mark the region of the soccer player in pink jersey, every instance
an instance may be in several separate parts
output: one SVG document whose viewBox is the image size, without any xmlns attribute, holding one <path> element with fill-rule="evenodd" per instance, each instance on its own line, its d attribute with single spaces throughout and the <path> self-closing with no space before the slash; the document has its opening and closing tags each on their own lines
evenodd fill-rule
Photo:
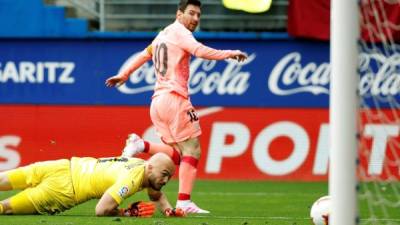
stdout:
<svg viewBox="0 0 400 225">
<path fill-rule="evenodd" d="M 246 54 L 238 50 L 219 50 L 208 47 L 199 42 L 192 35 L 199 23 L 201 14 L 201 2 L 197 0 L 180 0 L 176 14 L 176 21 L 163 29 L 148 47 L 141 52 L 133 61 L 129 67 L 121 73 L 106 79 L 106 85 L 110 87 L 121 85 L 129 78 L 130 74 L 150 59 L 153 59 L 157 80 L 155 86 L 150 109 L 150 115 L 157 132 L 165 144 L 150 143 L 145 141 L 135 134 L 131 134 L 123 151 L 123 156 L 132 156 L 140 152 L 145 152 L 152 154 L 163 152 L 169 155 L 176 164 L 180 164 L 179 177 L 179 187 L 178 200 L 176 206 L 183 209 L 187 213 L 210 213 L 200 208 L 190 199 L 197 172 L 197 165 L 201 153 L 199 139 L 201 132 L 198 116 L 190 101 L 188 92 L 189 68 L 191 55 L 211 60 L 235 59 L 240 62 L 247 58 Z"/>
</svg>

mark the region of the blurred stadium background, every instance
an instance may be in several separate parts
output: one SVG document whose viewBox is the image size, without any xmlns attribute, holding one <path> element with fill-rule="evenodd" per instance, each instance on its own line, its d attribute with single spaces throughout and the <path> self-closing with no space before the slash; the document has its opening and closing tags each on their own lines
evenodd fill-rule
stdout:
<svg viewBox="0 0 400 225">
<path fill-rule="evenodd" d="M 249 61 L 239 64 L 229 61 L 216 62 L 193 58 L 191 64 L 190 92 L 193 104 L 198 107 L 203 133 L 201 137 L 202 153 L 198 176 L 200 180 L 194 192 L 194 198 L 205 208 L 214 211 L 209 217 L 192 217 L 182 221 L 171 219 L 162 221 L 161 216 L 140 223 L 152 224 L 309 224 L 309 206 L 319 197 L 328 193 L 327 186 L 329 140 L 329 18 L 330 2 L 326 0 L 272 0 L 269 8 L 265 12 L 251 13 L 241 10 L 228 9 L 222 0 L 203 0 L 201 25 L 194 34 L 199 41 L 218 49 L 241 49 L 249 54 Z M 127 134 L 134 132 L 151 141 L 158 141 L 148 114 L 150 100 L 155 79 L 151 62 L 145 65 L 123 86 L 113 89 L 106 88 L 104 84 L 106 78 L 117 73 L 128 64 L 130 59 L 148 45 L 160 29 L 174 20 L 178 0 L 0 0 L 0 100 L 0 172 L 33 162 L 78 156 L 108 157 L 120 154 Z M 109 224 L 110 220 L 91 218 L 94 202 L 65 213 L 55 219 L 47 217 L 17 217 L 0 219 L 8 224 L 26 224 L 50 222 L 54 224 Z M 372 177 L 399 179 L 399 164 L 396 156 L 393 164 L 387 164 L 383 157 L 373 165 L 386 165 L 384 170 L 373 168 L 365 174 L 365 181 Z M 370 152 L 378 151 L 380 147 L 373 144 L 375 138 L 385 142 L 388 135 L 360 134 Z M 392 24 L 400 24 L 400 11 L 398 3 L 384 7 Z M 362 39 L 374 42 L 382 42 L 388 36 L 371 37 L 367 29 L 362 29 Z M 383 217 L 392 219 L 387 224 L 397 224 L 399 218 L 391 208 Z M 399 28 L 395 25 L 389 33 L 395 43 L 400 39 Z M 174 201 L 176 186 L 176 181 L 166 190 L 170 198 Z M 366 214 L 372 208 L 361 202 L 361 214 Z M 399 133 L 394 132 L 389 137 L 399 143 Z M 361 160 L 361 166 L 368 168 L 369 160 Z M 398 199 L 397 188 L 388 194 Z M 396 108 L 392 121 L 398 121 Z M 395 90 L 394 97 L 398 103 L 399 95 Z M 373 88 L 368 86 L 365 92 L 370 93 Z M 386 224 L 381 221 L 367 224 Z M 1 198 L 12 193 L 2 193 Z M 394 108 L 385 104 L 382 108 Z"/>
</svg>

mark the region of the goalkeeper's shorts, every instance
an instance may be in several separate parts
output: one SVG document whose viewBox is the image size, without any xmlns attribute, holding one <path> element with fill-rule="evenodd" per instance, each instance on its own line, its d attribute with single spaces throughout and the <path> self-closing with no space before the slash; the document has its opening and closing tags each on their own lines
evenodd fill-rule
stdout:
<svg viewBox="0 0 400 225">
<path fill-rule="evenodd" d="M 26 200 L 31 202 L 38 214 L 53 214 L 64 211 L 76 205 L 70 171 L 70 161 L 65 159 L 60 160 L 48 161 L 35 163 L 27 166 L 8 171 L 7 174 L 13 189 L 25 189 L 20 193 L 10 198 L 11 208 L 19 209 L 18 203 L 22 201 L 21 198 L 27 198 Z M 17 209 L 14 213 L 19 214 L 29 213 L 29 210 L 20 209 L 20 213 Z"/>
</svg>

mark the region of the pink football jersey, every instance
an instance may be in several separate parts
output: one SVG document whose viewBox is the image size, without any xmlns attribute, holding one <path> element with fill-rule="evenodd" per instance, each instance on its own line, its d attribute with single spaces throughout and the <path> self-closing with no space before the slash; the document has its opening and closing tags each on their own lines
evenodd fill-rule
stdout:
<svg viewBox="0 0 400 225">
<path fill-rule="evenodd" d="M 217 50 L 206 46 L 196 40 L 188 29 L 176 20 L 174 23 L 168 26 L 156 36 L 152 43 L 152 58 L 157 79 L 153 96 L 159 95 L 160 93 L 173 91 L 186 98 L 188 97 L 188 87 L 190 59 L 190 55 L 212 60 L 219 60 L 229 58 L 240 51 L 226 50 Z"/>
</svg>

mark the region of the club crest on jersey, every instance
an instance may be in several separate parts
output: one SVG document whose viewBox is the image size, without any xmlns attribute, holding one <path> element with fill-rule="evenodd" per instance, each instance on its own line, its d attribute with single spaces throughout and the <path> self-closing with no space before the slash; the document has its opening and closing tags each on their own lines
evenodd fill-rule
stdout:
<svg viewBox="0 0 400 225">
<path fill-rule="evenodd" d="M 129 192 L 129 188 L 127 186 L 123 186 L 119 191 L 118 194 L 121 196 L 119 197 L 123 197 L 126 196 Z"/>
</svg>

